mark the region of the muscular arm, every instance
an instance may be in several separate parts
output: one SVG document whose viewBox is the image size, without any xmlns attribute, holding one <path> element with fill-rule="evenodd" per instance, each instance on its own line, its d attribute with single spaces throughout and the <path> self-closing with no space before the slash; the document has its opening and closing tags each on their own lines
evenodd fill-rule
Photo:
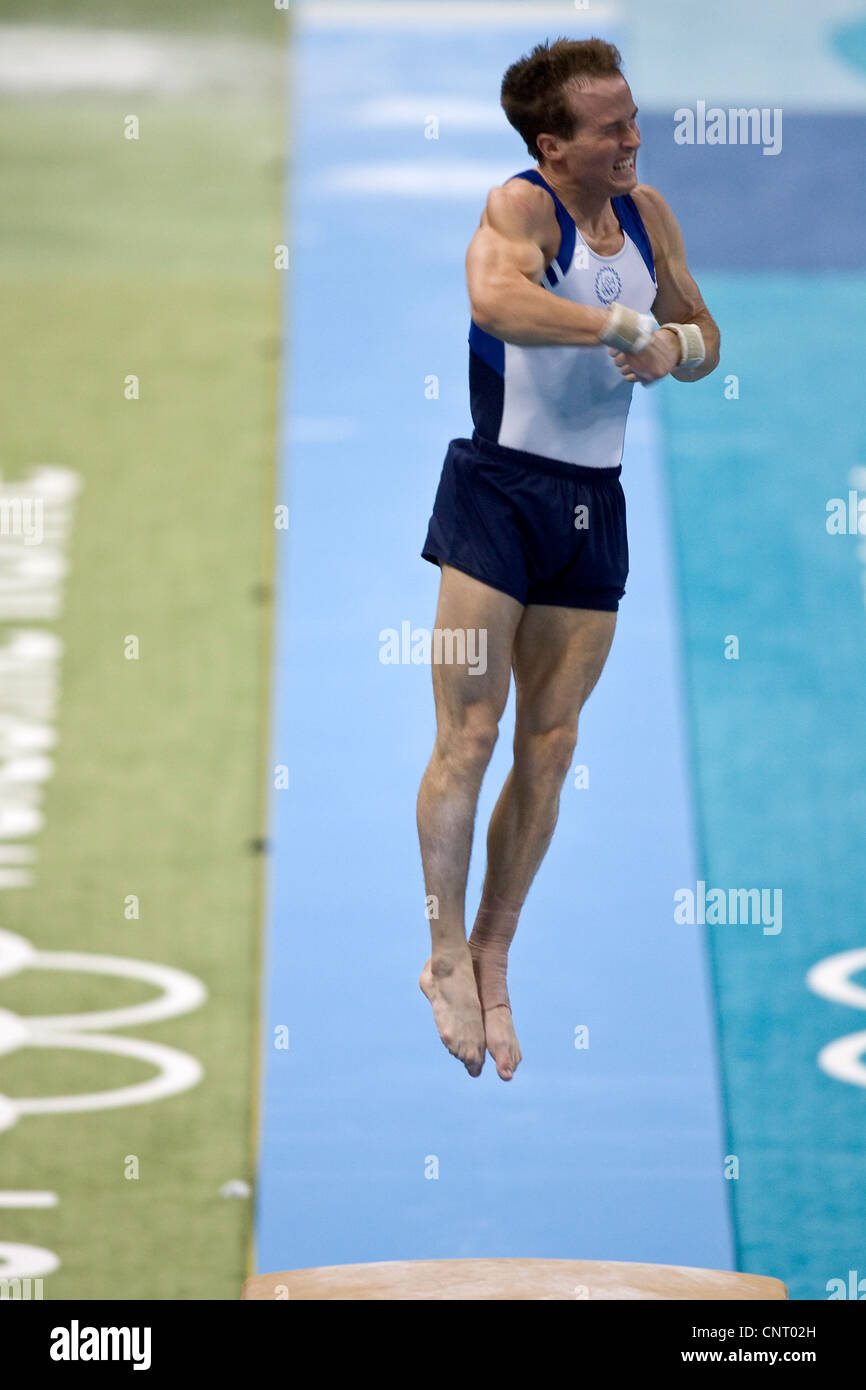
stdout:
<svg viewBox="0 0 866 1390">
<path fill-rule="evenodd" d="M 466 272 L 473 319 L 479 328 L 506 342 L 524 346 L 570 345 L 599 346 L 599 333 L 609 316 L 606 310 L 571 302 L 551 294 L 540 285 L 546 266 L 556 253 L 560 235 L 552 200 L 544 190 L 519 178 L 491 191 L 479 226 L 466 255 Z"/>
<path fill-rule="evenodd" d="M 637 185 L 632 194 L 646 226 L 653 248 L 658 292 L 651 309 L 657 322 L 694 323 L 701 329 L 707 358 L 699 368 L 675 369 L 669 373 L 681 382 L 694 382 L 710 374 L 719 363 L 720 332 L 704 302 L 698 286 L 687 267 L 684 242 L 677 220 L 665 199 L 657 190 L 646 185 Z"/>
</svg>

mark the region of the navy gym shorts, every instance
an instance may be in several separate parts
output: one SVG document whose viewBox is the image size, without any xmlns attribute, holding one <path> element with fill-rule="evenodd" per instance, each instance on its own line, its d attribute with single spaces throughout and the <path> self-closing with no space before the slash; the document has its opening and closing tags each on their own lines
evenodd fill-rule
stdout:
<svg viewBox="0 0 866 1390">
<path fill-rule="evenodd" d="M 625 498 L 619 479 L 622 467 L 592 468 L 549 459 L 491 443 L 475 434 L 472 439 L 453 439 L 447 451 L 422 556 L 433 563 L 448 564 L 526 604 L 539 604 L 617 611 L 629 569 Z"/>
</svg>

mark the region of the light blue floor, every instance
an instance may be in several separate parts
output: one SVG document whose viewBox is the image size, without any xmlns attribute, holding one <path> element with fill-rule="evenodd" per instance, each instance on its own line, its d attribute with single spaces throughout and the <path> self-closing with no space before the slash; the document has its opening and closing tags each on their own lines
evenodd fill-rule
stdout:
<svg viewBox="0 0 866 1390">
<path fill-rule="evenodd" d="M 673 921 L 673 891 L 695 883 L 697 870 L 678 629 L 658 412 L 664 387 L 635 395 L 624 463 L 632 568 L 612 656 L 584 714 L 577 758 L 591 770 L 588 791 L 566 784 L 556 838 L 527 903 L 512 958 L 511 993 L 525 1059 L 513 1084 L 501 1084 L 491 1066 L 474 1082 L 442 1047 L 416 980 L 428 950 L 414 801 L 435 732 L 429 666 L 381 664 L 380 632 L 432 626 L 439 575 L 419 555 L 447 440 L 469 430 L 464 255 L 490 183 L 531 163 L 508 127 L 485 126 L 484 112 L 440 124 L 439 141 L 424 141 L 423 106 L 495 98 L 502 70 L 538 37 L 534 29 L 436 31 L 411 44 L 389 31 L 320 32 L 300 26 L 296 36 L 291 199 L 292 297 L 287 310 L 292 372 L 285 384 L 280 499 L 291 505 L 291 529 L 281 544 L 271 762 L 289 767 L 290 787 L 272 793 L 265 974 L 265 1048 L 256 1237 L 258 1270 L 380 1259 L 512 1255 L 659 1261 L 726 1268 L 734 1265 L 713 1003 L 703 938 Z M 483 790 L 469 896 L 474 909 L 483 870 L 483 830 L 507 769 L 512 708 Z M 288 1051 L 271 1042 L 280 1024 L 291 1031 Z M 589 1027 L 589 1049 L 573 1047 L 579 1025 Z M 439 399 L 425 399 L 425 380 L 438 377 Z M 381 102 L 403 96 L 409 116 Z"/>
</svg>

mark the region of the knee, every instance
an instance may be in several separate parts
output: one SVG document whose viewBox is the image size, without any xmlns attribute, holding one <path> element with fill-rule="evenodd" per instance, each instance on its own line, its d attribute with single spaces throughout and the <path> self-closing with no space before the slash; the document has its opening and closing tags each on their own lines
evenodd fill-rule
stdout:
<svg viewBox="0 0 866 1390">
<path fill-rule="evenodd" d="M 461 775 L 485 771 L 498 739 L 498 724 L 493 714 L 476 709 L 457 726 L 441 731 L 437 739 L 437 750 L 441 758 Z"/>
<path fill-rule="evenodd" d="M 525 736 L 518 733 L 515 739 L 515 771 L 531 783 L 541 782 L 561 784 L 569 771 L 577 740 L 577 729 L 569 726 L 558 726 L 548 731 Z"/>
</svg>

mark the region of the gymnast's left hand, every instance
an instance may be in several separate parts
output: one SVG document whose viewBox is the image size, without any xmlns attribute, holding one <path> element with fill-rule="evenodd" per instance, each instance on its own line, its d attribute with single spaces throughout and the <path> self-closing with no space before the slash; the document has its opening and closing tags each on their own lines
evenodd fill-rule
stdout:
<svg viewBox="0 0 866 1390">
<path fill-rule="evenodd" d="M 669 329 L 661 328 L 653 334 L 651 342 L 644 350 L 637 354 L 622 352 L 614 348 L 608 349 L 614 363 L 620 370 L 625 379 L 633 383 L 648 385 L 666 376 L 678 366 L 682 354 L 678 335 Z"/>
</svg>

